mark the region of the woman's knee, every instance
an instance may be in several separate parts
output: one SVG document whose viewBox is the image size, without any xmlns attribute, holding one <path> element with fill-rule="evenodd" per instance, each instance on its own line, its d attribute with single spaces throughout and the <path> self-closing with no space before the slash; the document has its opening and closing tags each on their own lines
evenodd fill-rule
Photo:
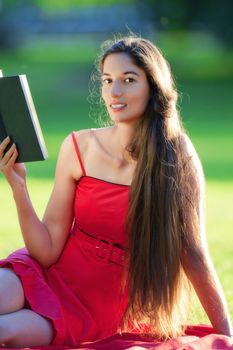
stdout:
<svg viewBox="0 0 233 350">
<path fill-rule="evenodd" d="M 54 337 L 54 329 L 50 321 L 39 315 L 31 310 L 23 309 L 16 312 L 4 315 L 0 315 L 0 348 L 2 343 L 7 347 L 26 347 L 35 346 L 50 345 Z"/>
<path fill-rule="evenodd" d="M 24 307 L 25 300 L 23 288 L 19 277 L 15 274 L 13 270 L 9 268 L 0 268 L 0 314 L 4 314 L 12 312 L 19 310 Z"/>
<path fill-rule="evenodd" d="M 11 325 L 3 319 L 2 320 L 2 316 L 0 316 L 0 348 L 3 347 L 8 347 L 9 343 L 13 340 L 14 336 L 13 329 Z"/>
</svg>

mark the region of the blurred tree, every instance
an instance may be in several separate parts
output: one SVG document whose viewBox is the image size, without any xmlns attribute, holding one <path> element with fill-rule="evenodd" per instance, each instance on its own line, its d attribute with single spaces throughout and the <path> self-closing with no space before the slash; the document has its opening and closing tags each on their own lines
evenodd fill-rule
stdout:
<svg viewBox="0 0 233 350">
<path fill-rule="evenodd" d="M 111 8 L 111 5 L 116 5 L 116 0 L 58 0 L 54 1 L 40 0 L 0 0 L 0 48 L 13 49 L 19 46 L 24 40 L 30 30 L 36 28 L 43 26 L 46 21 L 49 22 L 49 16 L 46 14 L 52 14 L 65 13 L 78 8 L 89 7 L 93 7 L 93 12 L 99 6 L 106 6 Z M 131 4 L 134 4 L 134 0 L 118 0 L 117 4 L 122 6 Z M 47 19 L 42 23 L 45 18 Z"/>
<path fill-rule="evenodd" d="M 157 0 L 145 0 L 142 2 L 139 0 L 135 0 L 139 7 L 144 7 L 141 12 L 153 19 L 156 29 L 183 30 L 206 30 L 211 32 L 222 40 L 228 48 L 233 46 L 233 1 L 229 0 L 204 0 L 206 1 L 198 0 L 175 0 L 171 1 Z"/>
<path fill-rule="evenodd" d="M 31 7 L 31 0 L 16 0 L 18 1 L 12 0 L 0 0 L 0 48 L 8 48 L 12 49 L 20 45 L 22 38 L 17 26 L 18 16 L 19 11 L 23 8 L 27 8 L 27 6 Z"/>
<path fill-rule="evenodd" d="M 72 7 L 92 6 L 105 5 L 111 5 L 116 4 L 116 0 L 56 0 L 56 3 L 46 0 L 34 0 L 35 3 L 39 6 L 45 9 L 50 10 L 61 10 L 68 9 Z M 118 0 L 118 4 L 127 4 L 135 2 L 132 0 Z"/>
<path fill-rule="evenodd" d="M 1 0 L 0 1 L 0 47 L 6 48 L 5 47 L 11 46 L 10 41 L 11 43 L 11 37 L 10 32 L 8 26 L 6 26 L 7 16 L 9 12 L 13 6 L 14 5 L 14 1 L 13 0 L 9 0 L 8 2 Z"/>
</svg>

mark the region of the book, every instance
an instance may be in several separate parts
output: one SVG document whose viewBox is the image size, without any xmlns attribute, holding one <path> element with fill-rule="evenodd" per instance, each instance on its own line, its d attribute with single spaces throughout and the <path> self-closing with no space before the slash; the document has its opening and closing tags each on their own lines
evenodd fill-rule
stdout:
<svg viewBox="0 0 233 350">
<path fill-rule="evenodd" d="M 0 70 L 0 142 L 9 135 L 11 142 L 5 152 L 10 148 L 11 144 L 15 143 L 19 154 L 17 158 L 16 162 L 27 162 L 45 160 L 48 156 L 47 150 L 42 132 L 30 90 L 26 75 L 6 76 L 8 77 L 3 76 Z"/>
</svg>

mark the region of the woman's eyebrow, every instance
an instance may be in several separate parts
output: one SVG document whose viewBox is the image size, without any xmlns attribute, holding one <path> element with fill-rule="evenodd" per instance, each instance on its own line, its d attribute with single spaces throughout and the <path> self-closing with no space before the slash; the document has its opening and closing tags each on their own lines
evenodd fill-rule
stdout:
<svg viewBox="0 0 233 350">
<path fill-rule="evenodd" d="M 138 76 L 140 75 L 134 71 L 126 71 L 128 72 L 124 72 L 123 75 L 132 74 Z M 102 76 L 109 76 L 112 74 L 107 73 L 103 73 Z"/>
</svg>

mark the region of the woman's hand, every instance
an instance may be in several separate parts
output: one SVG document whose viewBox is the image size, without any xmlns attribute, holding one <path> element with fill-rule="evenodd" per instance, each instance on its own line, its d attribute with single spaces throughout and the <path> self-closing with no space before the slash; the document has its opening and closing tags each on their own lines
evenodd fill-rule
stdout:
<svg viewBox="0 0 233 350">
<path fill-rule="evenodd" d="M 18 186 L 18 185 L 22 185 L 25 184 L 26 176 L 26 168 L 24 164 L 22 163 L 18 164 L 20 163 L 15 164 L 18 154 L 17 148 L 16 147 L 14 143 L 4 155 L 5 150 L 10 141 L 10 137 L 8 135 L 8 137 L 4 139 L 0 145 L 0 171 L 3 173 L 6 178 L 12 189 Z"/>
</svg>

